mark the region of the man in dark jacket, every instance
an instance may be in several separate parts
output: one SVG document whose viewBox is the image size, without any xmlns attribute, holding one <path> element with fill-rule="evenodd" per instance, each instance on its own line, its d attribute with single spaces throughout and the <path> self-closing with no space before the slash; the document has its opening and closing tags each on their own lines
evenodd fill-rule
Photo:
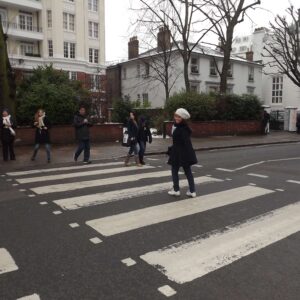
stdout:
<svg viewBox="0 0 300 300">
<path fill-rule="evenodd" d="M 89 164 L 91 163 L 90 158 L 90 135 L 89 128 L 93 125 L 89 122 L 85 107 L 81 106 L 78 113 L 74 116 L 74 123 L 76 139 L 78 142 L 78 147 L 76 151 L 74 156 L 74 160 L 77 162 L 78 158 L 82 152 L 83 150 L 84 152 L 84 163 Z"/>
<path fill-rule="evenodd" d="M 0 122 L 1 124 L 0 129 L 1 127 L 1 138 L 3 154 L 3 160 L 7 162 L 10 157 L 10 160 L 15 160 L 14 145 L 15 136 L 15 132 L 14 129 L 16 128 L 15 123 L 13 119 L 9 114 L 9 111 L 5 108 L 2 112 L 2 117 Z"/>
<path fill-rule="evenodd" d="M 148 125 L 144 117 L 141 117 L 139 121 L 138 128 L 138 137 L 139 151 L 139 155 L 140 163 L 144 165 L 145 165 L 144 159 L 144 155 L 146 150 L 146 144 L 148 141 L 151 145 L 152 141 L 152 135 Z"/>
</svg>

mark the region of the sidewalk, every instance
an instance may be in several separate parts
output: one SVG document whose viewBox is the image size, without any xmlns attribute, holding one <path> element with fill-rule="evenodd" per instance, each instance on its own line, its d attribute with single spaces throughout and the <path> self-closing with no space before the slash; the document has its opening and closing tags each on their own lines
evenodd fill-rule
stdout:
<svg viewBox="0 0 300 300">
<path fill-rule="evenodd" d="M 199 151 L 231 148 L 263 145 L 291 143 L 300 142 L 300 134 L 284 132 L 280 131 L 281 132 L 273 132 L 269 135 L 265 136 L 225 136 L 201 138 L 193 139 L 193 143 L 195 150 Z M 34 167 L 47 165 L 46 162 L 46 154 L 44 149 L 42 146 L 35 162 L 30 161 L 33 147 L 20 147 L 15 147 L 17 159 L 18 160 L 4 163 L 1 159 L 0 162 L 0 172 L 13 169 L 17 169 L 30 166 Z M 91 160 L 97 160 L 118 158 L 122 157 L 126 154 L 127 148 L 123 147 L 117 142 L 115 143 L 108 143 L 92 145 L 91 156 Z M 52 148 L 52 164 L 61 163 L 74 163 L 72 159 L 76 145 L 57 146 L 53 145 Z M 159 139 L 154 138 L 153 143 L 147 146 L 147 155 L 153 155 L 165 153 L 168 147 L 171 143 L 171 139 Z"/>
</svg>

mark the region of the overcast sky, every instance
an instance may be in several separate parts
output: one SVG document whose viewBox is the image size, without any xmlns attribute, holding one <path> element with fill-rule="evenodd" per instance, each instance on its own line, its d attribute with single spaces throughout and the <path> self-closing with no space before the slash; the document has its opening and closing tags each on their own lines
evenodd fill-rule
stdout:
<svg viewBox="0 0 300 300">
<path fill-rule="evenodd" d="M 139 0 L 105 0 L 106 10 L 106 61 L 113 61 L 127 58 L 127 42 L 132 33 L 132 28 L 131 24 L 134 20 L 134 14 L 129 10 L 131 2 Z M 244 34 L 249 34 L 257 27 L 268 26 L 269 22 L 273 20 L 276 14 L 284 14 L 286 9 L 291 3 L 295 5 L 300 0 L 262 0 L 261 9 L 250 12 L 251 21 L 247 20 L 237 28 L 235 35 Z"/>
</svg>

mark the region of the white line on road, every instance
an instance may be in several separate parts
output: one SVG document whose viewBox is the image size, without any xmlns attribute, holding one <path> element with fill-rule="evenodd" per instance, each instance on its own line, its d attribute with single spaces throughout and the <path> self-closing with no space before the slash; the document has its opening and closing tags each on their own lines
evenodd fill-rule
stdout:
<svg viewBox="0 0 300 300">
<path fill-rule="evenodd" d="M 20 298 L 16 299 L 19 300 L 40 300 L 40 298 L 38 294 L 32 294 L 34 295 L 27 296 Z"/>
<path fill-rule="evenodd" d="M 25 171 L 11 172 L 7 173 L 7 175 L 12 176 L 20 176 L 37 174 L 44 173 L 55 172 L 70 171 L 74 171 L 78 170 L 94 168 L 102 167 L 115 166 L 122 165 L 125 163 L 123 162 L 112 162 L 108 163 L 102 163 L 96 164 L 82 165 L 67 167 L 63 167 L 44 169 L 37 169 Z"/>
<path fill-rule="evenodd" d="M 65 210 L 73 210 L 82 208 L 121 200 L 143 196 L 160 192 L 168 190 L 171 186 L 170 182 L 156 184 L 125 189 L 124 189 L 107 192 L 88 195 L 76 197 L 66 198 L 53 201 L 56 204 Z M 195 184 L 201 184 L 213 182 L 220 182 L 224 180 L 222 180 L 209 177 L 199 177 L 195 179 Z M 181 180 L 181 186 L 184 187 L 188 186 L 186 180 Z"/>
<path fill-rule="evenodd" d="M 40 187 L 32 188 L 31 191 L 37 194 L 46 194 L 60 192 L 72 191 L 80 189 L 88 188 L 93 187 L 98 187 L 108 185 L 118 184 L 128 182 L 132 182 L 144 179 L 154 178 L 158 178 L 170 176 L 170 170 L 166 171 L 162 171 L 147 173 L 139 173 L 131 175 L 128 175 L 110 178 L 100 179 L 94 180 L 68 183 L 53 185 L 49 185 Z"/>
<path fill-rule="evenodd" d="M 35 177 L 27 178 L 16 179 L 16 181 L 22 184 L 32 183 L 37 182 L 43 182 L 47 181 L 74 178 L 90 176 L 110 174 L 119 173 L 135 170 L 150 169 L 155 167 L 147 166 L 142 167 L 144 168 L 137 169 L 136 165 L 131 167 L 123 167 L 117 168 L 105 169 L 90 171 L 73 173 L 63 174 L 51 175 Z"/>
<path fill-rule="evenodd" d="M 261 178 L 264 178 L 265 179 L 270 177 L 268 176 L 260 174 L 250 173 L 246 175 L 248 175 L 249 176 Z"/>
<path fill-rule="evenodd" d="M 198 236 L 187 242 L 181 242 L 156 251 L 150 252 L 141 256 L 144 261 L 158 269 L 171 280 L 181 284 L 192 281 L 238 260 L 270 245 L 284 239 L 293 234 L 300 231 L 300 201 L 295 204 L 289 205 L 271 212 L 248 220 L 243 223 L 236 224 L 211 233 L 208 237 Z"/>
<path fill-rule="evenodd" d="M 0 274 L 2 274 L 18 270 L 18 266 L 16 264 L 14 260 L 8 251 L 4 248 L 0 248 Z"/>
<path fill-rule="evenodd" d="M 292 180 L 287 180 L 288 183 L 291 183 L 298 184 L 299 186 L 300 182 L 300 181 Z"/>
<path fill-rule="evenodd" d="M 234 170 L 227 169 L 223 168 L 217 168 L 215 169 L 219 171 L 230 172 L 234 172 Z"/>
<path fill-rule="evenodd" d="M 199 213 L 232 204 L 244 201 L 272 193 L 273 191 L 261 188 L 248 186 L 242 187 L 215 193 L 197 197 L 196 198 L 179 201 L 145 208 L 129 212 L 92 220 L 86 222 L 86 224 L 104 236 L 109 236 L 160 223 L 180 218 Z"/>
<path fill-rule="evenodd" d="M 94 244 L 99 244 L 103 242 L 102 240 L 97 237 L 93 237 L 95 238 L 91 238 L 90 241 L 91 242 Z"/>
<path fill-rule="evenodd" d="M 136 265 L 136 261 L 134 261 L 134 260 L 130 258 L 127 258 L 120 261 L 128 267 L 132 267 L 130 266 Z"/>
<path fill-rule="evenodd" d="M 164 286 L 158 288 L 158 291 L 162 294 L 167 297 L 170 297 L 176 294 L 177 292 L 172 288 L 168 285 L 164 285 Z"/>
<path fill-rule="evenodd" d="M 55 215 L 59 215 L 62 214 L 62 211 L 58 211 L 60 210 L 56 211 L 53 211 L 54 216 Z"/>
</svg>

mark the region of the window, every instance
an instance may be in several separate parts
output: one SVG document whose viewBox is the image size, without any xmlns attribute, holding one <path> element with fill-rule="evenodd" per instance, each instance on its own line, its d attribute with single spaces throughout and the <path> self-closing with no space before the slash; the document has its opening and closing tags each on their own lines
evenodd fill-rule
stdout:
<svg viewBox="0 0 300 300">
<path fill-rule="evenodd" d="M 94 38 L 96 38 L 96 40 L 99 36 L 99 25 L 98 23 L 89 21 L 89 37 Z"/>
<path fill-rule="evenodd" d="M 247 94 L 252 95 L 254 95 L 255 89 L 255 87 L 247 87 Z"/>
<path fill-rule="evenodd" d="M 52 11 L 51 10 L 47 10 L 47 22 L 48 28 L 52 28 Z"/>
<path fill-rule="evenodd" d="M 19 15 L 19 25 L 20 29 L 25 30 L 32 31 L 33 29 L 33 18 L 31 14 L 24 14 L 24 13 Z"/>
<path fill-rule="evenodd" d="M 276 76 L 278 77 L 273 77 L 272 82 L 272 103 L 282 103 L 283 95 L 283 77 L 281 76 Z"/>
<path fill-rule="evenodd" d="M 126 80 L 127 78 L 127 69 L 124 67 L 122 71 L 123 75 L 123 79 Z"/>
<path fill-rule="evenodd" d="M 27 55 L 33 55 L 34 53 L 34 44 L 32 43 L 22 43 L 20 46 L 20 54 L 24 56 Z"/>
<path fill-rule="evenodd" d="M 218 93 L 219 91 L 219 87 L 217 86 L 209 86 L 208 88 L 208 92 L 211 93 Z"/>
<path fill-rule="evenodd" d="M 90 11 L 97 12 L 98 10 L 98 0 L 88 0 L 88 10 Z"/>
<path fill-rule="evenodd" d="M 199 59 L 195 57 L 192 57 L 191 60 L 191 73 L 194 74 L 199 74 Z"/>
<path fill-rule="evenodd" d="M 243 37 L 243 42 L 247 42 L 249 39 L 249 37 Z"/>
<path fill-rule="evenodd" d="M 140 71 L 141 67 L 140 69 L 140 63 L 138 63 L 137 66 L 137 77 L 138 79 L 141 75 L 141 69 Z"/>
<path fill-rule="evenodd" d="M 150 71 L 150 67 L 149 63 L 145 63 L 145 72 L 144 76 L 145 78 L 149 77 Z"/>
<path fill-rule="evenodd" d="M 91 76 L 90 74 L 90 89 L 93 90 L 99 90 L 100 88 L 100 79 L 99 75 L 92 74 Z"/>
<path fill-rule="evenodd" d="M 242 42 L 241 41 L 241 38 L 236 38 L 235 42 L 238 43 Z"/>
<path fill-rule="evenodd" d="M 210 62 L 210 76 L 217 76 L 217 69 L 216 62 L 213 58 Z"/>
<path fill-rule="evenodd" d="M 99 51 L 98 49 L 94 49 L 90 48 L 89 51 L 89 62 L 92 63 L 98 63 L 99 61 Z"/>
<path fill-rule="evenodd" d="M 254 80 L 254 67 L 249 67 L 248 70 L 248 81 L 253 82 Z"/>
<path fill-rule="evenodd" d="M 194 92 L 198 93 L 199 91 L 199 82 L 190 82 L 190 89 L 193 93 Z"/>
<path fill-rule="evenodd" d="M 63 13 L 63 26 L 64 30 L 70 31 L 74 32 L 75 30 L 75 15 L 66 13 Z"/>
<path fill-rule="evenodd" d="M 70 81 L 71 80 L 77 80 L 77 72 L 70 71 L 68 73 Z"/>
<path fill-rule="evenodd" d="M 0 23 L 2 23 L 3 29 L 7 29 L 6 28 L 8 24 L 7 23 L 7 15 L 6 10 L 2 9 L 0 9 Z"/>
<path fill-rule="evenodd" d="M 145 107 L 149 106 L 149 97 L 148 93 L 144 93 L 142 94 L 143 102 L 143 106 Z"/>
<path fill-rule="evenodd" d="M 70 58 L 75 59 L 76 55 L 76 44 L 74 43 L 64 42 L 64 57 L 66 58 Z"/>
<path fill-rule="evenodd" d="M 247 47 L 245 46 L 241 46 L 239 49 L 240 52 L 244 52 L 247 51 Z"/>
<path fill-rule="evenodd" d="M 229 65 L 228 73 L 227 73 L 229 78 L 232 78 L 233 76 L 233 65 L 231 62 Z"/>
<path fill-rule="evenodd" d="M 53 41 L 52 40 L 48 40 L 48 55 L 49 57 L 53 57 Z"/>
</svg>

